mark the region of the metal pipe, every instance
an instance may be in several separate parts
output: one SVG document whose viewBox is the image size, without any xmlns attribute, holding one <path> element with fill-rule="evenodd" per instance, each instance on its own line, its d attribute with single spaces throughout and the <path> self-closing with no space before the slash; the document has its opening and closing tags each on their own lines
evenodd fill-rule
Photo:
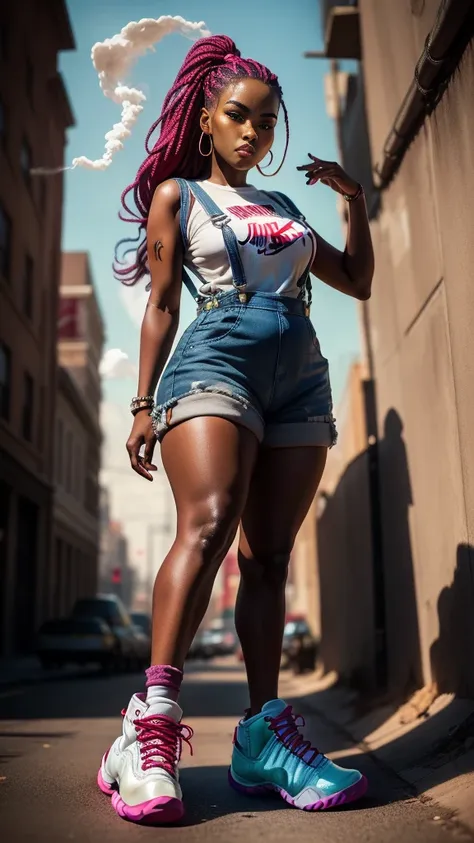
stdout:
<svg viewBox="0 0 474 843">
<path fill-rule="evenodd" d="M 458 65 L 462 55 L 474 34 L 474 0 L 443 0 L 439 7 L 436 21 L 426 40 L 424 48 L 416 66 L 413 79 L 401 105 L 384 146 L 382 160 L 374 169 L 376 186 L 382 189 L 386 188 L 396 173 L 408 148 L 424 122 L 426 116 L 432 112 L 438 103 L 452 74 Z"/>
</svg>

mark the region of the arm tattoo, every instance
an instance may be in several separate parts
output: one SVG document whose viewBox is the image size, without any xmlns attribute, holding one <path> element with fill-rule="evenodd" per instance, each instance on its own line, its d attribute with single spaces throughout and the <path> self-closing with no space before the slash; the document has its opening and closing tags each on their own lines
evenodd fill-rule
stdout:
<svg viewBox="0 0 474 843">
<path fill-rule="evenodd" d="M 162 242 L 158 240 L 154 244 L 154 251 L 155 259 L 161 261 L 161 249 L 163 249 L 164 248 Z"/>
</svg>

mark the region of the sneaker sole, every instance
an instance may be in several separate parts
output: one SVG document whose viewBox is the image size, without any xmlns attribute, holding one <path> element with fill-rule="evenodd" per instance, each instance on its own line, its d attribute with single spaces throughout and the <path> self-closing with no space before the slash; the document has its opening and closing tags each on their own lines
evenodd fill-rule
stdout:
<svg viewBox="0 0 474 843">
<path fill-rule="evenodd" d="M 116 783 L 110 785 L 104 780 L 101 769 L 98 770 L 97 783 L 101 791 L 111 798 L 112 805 L 117 814 L 128 821 L 144 825 L 163 825 L 177 822 L 184 816 L 184 807 L 182 801 L 174 797 L 160 797 L 132 806 L 126 804 L 120 796 Z"/>
<path fill-rule="evenodd" d="M 235 779 L 232 774 L 231 768 L 229 768 L 228 775 L 228 779 L 230 786 L 238 792 L 252 796 L 261 795 L 267 795 L 271 792 L 276 792 L 290 805 L 300 810 L 309 811 L 319 811 L 337 807 L 353 802 L 364 796 L 368 788 L 368 780 L 362 775 L 360 780 L 349 787 L 315 802 L 301 807 L 295 804 L 295 798 L 278 785 L 268 784 L 251 786 L 242 784 Z"/>
</svg>

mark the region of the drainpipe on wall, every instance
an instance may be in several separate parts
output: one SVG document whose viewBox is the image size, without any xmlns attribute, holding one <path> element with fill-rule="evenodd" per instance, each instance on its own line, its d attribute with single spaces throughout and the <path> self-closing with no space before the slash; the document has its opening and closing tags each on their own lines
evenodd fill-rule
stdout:
<svg viewBox="0 0 474 843">
<path fill-rule="evenodd" d="M 474 0 L 445 0 L 440 5 L 435 23 L 425 42 L 425 46 L 416 66 L 413 79 L 402 103 L 385 143 L 380 163 L 375 166 L 376 185 L 381 189 L 386 188 L 394 177 L 408 148 L 429 114 L 433 111 L 440 100 L 454 71 L 458 65 L 464 51 L 474 36 Z"/>
</svg>

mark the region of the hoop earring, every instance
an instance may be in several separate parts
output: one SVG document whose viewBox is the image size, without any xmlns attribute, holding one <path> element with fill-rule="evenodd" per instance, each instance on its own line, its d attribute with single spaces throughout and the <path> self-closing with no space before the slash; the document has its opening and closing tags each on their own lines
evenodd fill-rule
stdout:
<svg viewBox="0 0 474 843">
<path fill-rule="evenodd" d="M 213 149 L 213 142 L 211 134 L 206 136 L 209 138 L 210 144 L 210 149 L 208 153 L 203 153 L 202 150 L 202 141 L 205 134 L 206 133 L 202 132 L 201 135 L 198 146 L 199 152 L 203 157 L 208 157 L 212 155 Z"/>
<path fill-rule="evenodd" d="M 284 163 L 286 158 L 287 148 L 285 150 L 282 161 L 276 170 L 272 174 L 264 172 L 263 168 L 260 167 L 260 165 L 257 165 L 257 169 L 260 174 L 265 177 L 272 177 L 278 174 L 282 167 Z M 269 163 L 265 169 L 272 165 L 273 158 L 273 154 L 270 149 L 270 153 L 272 157 Z"/>
<path fill-rule="evenodd" d="M 256 165 L 259 172 L 263 175 L 262 170 L 266 170 L 267 169 L 272 165 L 274 158 L 272 150 L 269 150 L 270 160 L 268 164 L 264 167 L 260 167 L 260 165 Z"/>
</svg>

